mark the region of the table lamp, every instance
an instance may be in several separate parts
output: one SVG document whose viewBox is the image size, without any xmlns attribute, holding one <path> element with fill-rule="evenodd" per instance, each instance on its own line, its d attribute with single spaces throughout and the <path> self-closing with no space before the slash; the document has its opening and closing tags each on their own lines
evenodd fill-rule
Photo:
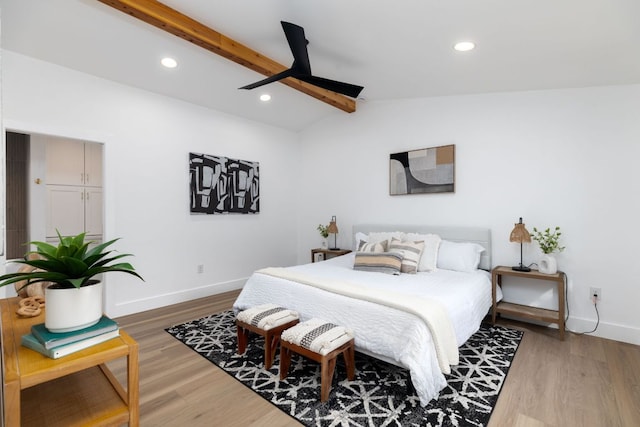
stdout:
<svg viewBox="0 0 640 427">
<path fill-rule="evenodd" d="M 520 243 L 520 251 L 521 259 L 519 265 L 512 267 L 512 270 L 517 271 L 528 272 L 532 270 L 528 267 L 524 266 L 522 262 L 522 246 L 523 242 L 531 243 L 531 237 L 523 222 L 521 216 L 519 219 L 519 223 L 516 223 L 514 228 L 511 232 L 510 237 L 510 242 Z"/>
<path fill-rule="evenodd" d="M 336 242 L 337 240 L 338 228 L 336 224 L 336 216 L 332 216 L 330 223 L 328 227 L 327 232 L 334 235 L 334 243 L 333 247 L 330 247 L 329 250 L 339 250 L 339 249 Z"/>
</svg>

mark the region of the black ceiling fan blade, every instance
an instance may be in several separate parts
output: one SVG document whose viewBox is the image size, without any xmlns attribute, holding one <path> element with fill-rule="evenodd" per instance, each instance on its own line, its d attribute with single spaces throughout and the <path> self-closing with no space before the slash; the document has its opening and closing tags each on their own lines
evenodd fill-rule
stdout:
<svg viewBox="0 0 640 427">
<path fill-rule="evenodd" d="M 239 89 L 252 89 L 289 77 L 293 77 L 310 84 L 322 88 L 354 98 L 357 98 L 364 87 L 347 83 L 314 76 L 311 74 L 311 70 L 307 47 L 308 43 L 305 36 L 304 29 L 297 25 L 284 21 L 280 21 L 294 59 L 294 61 L 290 69 L 281 72 L 254 83 L 242 87 Z"/>
<path fill-rule="evenodd" d="M 303 28 L 297 25 L 285 21 L 281 21 L 281 24 L 288 42 L 291 51 L 294 58 L 294 62 L 292 68 L 301 73 L 311 74 L 311 70 L 307 47 L 308 43 Z"/>
<path fill-rule="evenodd" d="M 253 89 L 288 77 L 293 76 L 293 72 L 290 68 L 284 71 L 273 75 L 268 77 L 267 78 L 257 82 L 238 88 L 240 89 Z"/>
<path fill-rule="evenodd" d="M 300 75 L 296 74 L 292 76 L 306 82 L 325 89 L 355 98 L 357 98 L 363 88 L 362 86 L 354 85 L 349 83 L 341 82 L 311 75 Z"/>
</svg>

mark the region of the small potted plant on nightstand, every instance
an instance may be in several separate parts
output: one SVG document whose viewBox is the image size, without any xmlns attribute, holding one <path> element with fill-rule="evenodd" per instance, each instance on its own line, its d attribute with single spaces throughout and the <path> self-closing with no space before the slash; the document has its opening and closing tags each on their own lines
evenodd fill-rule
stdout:
<svg viewBox="0 0 640 427">
<path fill-rule="evenodd" d="M 555 252 L 561 252 L 566 248 L 559 245 L 559 239 L 562 234 L 558 225 L 552 232 L 550 228 L 547 228 L 543 231 L 539 231 L 535 226 L 533 229 L 533 234 L 532 238 L 537 241 L 543 253 L 539 263 L 539 272 L 547 274 L 555 274 L 557 271 L 557 260 L 552 254 Z"/>
<path fill-rule="evenodd" d="M 328 230 L 328 226 L 323 225 L 319 224 L 317 228 L 317 229 L 322 237 L 323 238 L 321 243 L 322 249 L 326 249 L 328 246 L 327 241 L 329 233 Z"/>
<path fill-rule="evenodd" d="M 24 282 L 23 287 L 36 283 L 45 282 L 49 285 L 45 288 L 45 327 L 52 332 L 69 332 L 90 326 L 98 322 L 103 313 L 103 283 L 94 276 L 112 272 L 124 272 L 143 280 L 130 263 L 122 262 L 112 263 L 131 254 L 111 255 L 113 251 L 105 250 L 119 238 L 99 244 L 90 249 L 90 241 L 85 242 L 85 233 L 70 237 L 62 237 L 58 231 L 59 243 L 57 247 L 45 242 L 28 242 L 37 249 L 27 253 L 24 259 L 13 261 L 32 268 L 25 270 L 0 276 L 0 286 Z"/>
</svg>

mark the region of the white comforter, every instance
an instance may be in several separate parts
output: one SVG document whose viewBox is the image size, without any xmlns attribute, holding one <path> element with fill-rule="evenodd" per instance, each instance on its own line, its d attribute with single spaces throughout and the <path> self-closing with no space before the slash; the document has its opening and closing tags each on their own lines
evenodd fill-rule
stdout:
<svg viewBox="0 0 640 427">
<path fill-rule="evenodd" d="M 423 406 L 435 397 L 446 384 L 434 350 L 431 333 L 425 322 L 415 315 L 390 307 L 333 293 L 314 287 L 256 272 L 251 276 L 234 304 L 235 312 L 260 304 L 271 302 L 299 312 L 302 320 L 318 317 L 354 330 L 356 349 L 406 367 L 410 370 L 412 382 Z M 458 346 L 462 344 L 476 331 L 491 305 L 491 282 L 489 273 L 479 270 L 473 273 L 465 273 L 443 270 L 427 273 L 391 275 L 353 270 L 354 253 L 321 262 L 290 267 L 295 272 L 328 280 L 340 280 L 380 290 L 388 289 L 409 296 L 430 297 L 441 303 L 451 318 Z"/>
</svg>

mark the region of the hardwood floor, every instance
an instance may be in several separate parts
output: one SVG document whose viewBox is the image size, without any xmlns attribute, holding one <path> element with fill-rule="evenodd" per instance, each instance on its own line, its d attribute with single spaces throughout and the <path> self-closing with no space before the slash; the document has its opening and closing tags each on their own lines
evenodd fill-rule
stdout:
<svg viewBox="0 0 640 427">
<path fill-rule="evenodd" d="M 530 427 L 549 426 L 574 426 L 615 427 L 640 426 L 640 347 L 595 337 L 567 333 L 565 341 L 558 341 L 556 330 L 512 321 L 500 321 L 505 325 L 526 331 L 490 421 L 491 427 L 506 426 Z M 142 426 L 294 426 L 300 424 L 163 331 L 167 327 L 230 308 L 239 292 L 234 291 L 117 319 L 121 326 L 140 344 L 140 422 Z M 126 378 L 124 361 L 108 363 L 122 382 Z"/>
</svg>

